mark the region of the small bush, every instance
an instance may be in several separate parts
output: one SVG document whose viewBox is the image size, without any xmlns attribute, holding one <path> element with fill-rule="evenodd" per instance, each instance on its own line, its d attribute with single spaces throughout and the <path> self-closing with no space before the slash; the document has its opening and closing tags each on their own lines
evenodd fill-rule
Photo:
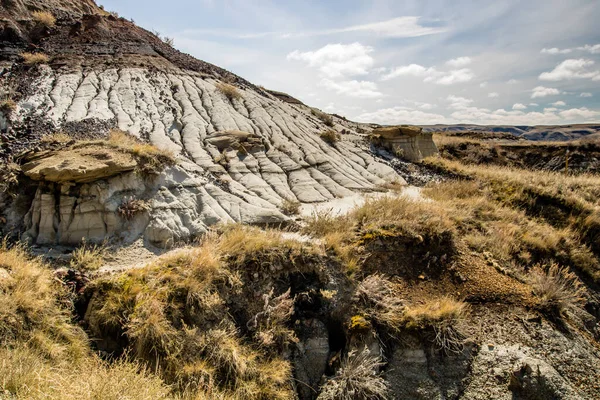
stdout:
<svg viewBox="0 0 600 400">
<path fill-rule="evenodd" d="M 71 255 L 70 266 L 72 268 L 84 272 L 88 272 L 97 270 L 102 266 L 104 259 L 105 249 L 103 246 L 95 245 L 89 245 L 84 242 L 80 247 L 73 251 Z"/>
<path fill-rule="evenodd" d="M 166 36 L 162 38 L 163 42 L 171 47 L 175 46 L 174 45 L 174 38 L 168 37 L 166 37 Z"/>
<path fill-rule="evenodd" d="M 329 144 L 332 145 L 341 140 L 341 136 L 335 131 L 330 129 L 320 133 L 319 137 Z"/>
<path fill-rule="evenodd" d="M 0 192 L 11 192 L 11 189 L 17 186 L 19 182 L 19 177 L 21 173 L 21 167 L 17 164 L 13 162 L 7 162 L 0 171 Z"/>
<path fill-rule="evenodd" d="M 326 126 L 333 127 L 334 125 L 333 118 L 332 116 L 321 111 L 316 109 L 311 109 L 311 114 L 313 115 L 323 122 Z"/>
<path fill-rule="evenodd" d="M 580 305 L 584 299 L 585 291 L 577 276 L 566 268 L 555 263 L 545 268 L 539 267 L 534 271 L 533 276 L 532 283 L 534 294 L 538 297 L 539 305 L 542 310 L 559 314 L 566 309 Z"/>
<path fill-rule="evenodd" d="M 10 117 L 12 113 L 16 110 L 17 105 L 15 101 L 11 99 L 5 99 L 0 101 L 0 112 L 2 112 L 5 116 Z"/>
<path fill-rule="evenodd" d="M 284 214 L 289 215 L 298 215 L 300 212 L 301 203 L 300 202 L 295 200 L 286 199 L 282 202 L 281 208 Z"/>
<path fill-rule="evenodd" d="M 135 137 L 125 132 L 114 129 L 109 132 L 107 143 L 111 146 L 130 153 L 138 158 L 139 163 L 138 168 L 138 172 L 145 174 L 156 174 L 166 166 L 175 164 L 175 157 L 171 151 L 160 149 L 152 144 L 143 142 Z"/>
<path fill-rule="evenodd" d="M 223 94 L 229 101 L 233 101 L 235 99 L 240 99 L 242 96 L 238 89 L 234 86 L 230 84 L 221 82 L 220 82 L 216 84 L 216 86 L 217 90 Z"/>
<path fill-rule="evenodd" d="M 337 371 L 336 375 L 325 383 L 317 400 L 349 400 L 362 399 L 383 400 L 388 399 L 388 388 L 387 383 L 380 374 L 379 370 L 383 365 L 381 358 L 371 355 L 367 347 L 359 353 L 355 350 L 351 351 L 342 362 L 341 368 Z"/>
<path fill-rule="evenodd" d="M 118 209 L 119 215 L 124 219 L 128 220 L 132 220 L 136 215 L 149 211 L 150 209 L 149 203 L 143 200 L 131 197 L 125 200 Z"/>
<path fill-rule="evenodd" d="M 46 54 L 40 53 L 35 53 L 25 52 L 20 54 L 20 55 L 23 59 L 23 60 L 26 65 L 31 66 L 48 63 L 50 59 Z"/>
<path fill-rule="evenodd" d="M 37 11 L 32 14 L 33 19 L 37 24 L 45 27 L 50 28 L 54 27 L 56 23 L 56 19 L 51 12 L 49 12 Z"/>
</svg>

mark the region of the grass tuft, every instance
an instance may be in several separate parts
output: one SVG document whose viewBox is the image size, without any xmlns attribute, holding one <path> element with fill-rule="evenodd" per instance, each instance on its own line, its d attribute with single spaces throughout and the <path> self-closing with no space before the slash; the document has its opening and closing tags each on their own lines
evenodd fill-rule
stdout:
<svg viewBox="0 0 600 400">
<path fill-rule="evenodd" d="M 76 270 L 84 272 L 90 272 L 98 270 L 102 266 L 106 250 L 103 246 L 86 244 L 85 240 L 81 246 L 71 253 L 70 267 Z"/>
<path fill-rule="evenodd" d="M 335 131 L 331 129 L 324 131 L 319 134 L 320 138 L 322 139 L 330 145 L 333 145 L 341 140 L 341 136 Z"/>
<path fill-rule="evenodd" d="M 234 86 L 230 84 L 222 82 L 218 82 L 215 86 L 216 86 L 217 90 L 225 96 L 229 101 L 238 100 L 242 98 L 242 96 L 239 90 Z"/>
<path fill-rule="evenodd" d="M 49 62 L 50 58 L 46 54 L 40 53 L 35 53 L 25 52 L 20 54 L 20 55 L 23 59 L 24 64 L 30 66 L 32 66 L 42 64 L 46 64 Z"/>
<path fill-rule="evenodd" d="M 48 12 L 41 11 L 37 11 L 32 13 L 33 20 L 39 25 L 47 28 L 51 28 L 55 26 L 56 22 L 56 19 L 52 13 Z"/>
<path fill-rule="evenodd" d="M 539 306 L 541 310 L 559 314 L 568 309 L 579 305 L 585 300 L 585 290 L 576 275 L 565 267 L 560 267 L 558 264 L 554 263 L 549 266 L 545 267 L 538 266 L 534 272 L 532 278 L 532 284 L 534 293 L 538 298 L 539 302 Z"/>
</svg>

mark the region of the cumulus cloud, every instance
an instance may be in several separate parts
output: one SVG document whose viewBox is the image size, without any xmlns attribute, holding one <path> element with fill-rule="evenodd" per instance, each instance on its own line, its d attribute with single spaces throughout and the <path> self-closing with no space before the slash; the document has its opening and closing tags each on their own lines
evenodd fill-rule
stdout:
<svg viewBox="0 0 600 400">
<path fill-rule="evenodd" d="M 474 73 L 468 68 L 456 69 L 448 71 L 440 71 L 433 67 L 427 67 L 417 64 L 409 64 L 411 65 L 402 66 L 394 68 L 387 74 L 382 77 L 384 81 L 393 79 L 402 76 L 409 76 L 422 77 L 424 82 L 432 83 L 442 85 L 450 85 L 458 83 L 468 82 L 475 77 Z"/>
<path fill-rule="evenodd" d="M 359 81 L 355 80 L 343 81 L 335 81 L 325 78 L 321 80 L 320 85 L 321 86 L 329 90 L 335 91 L 336 93 L 344 96 L 369 99 L 381 97 L 384 95 L 379 91 L 376 83 L 368 81 Z"/>
<path fill-rule="evenodd" d="M 361 45 L 363 44 L 356 42 L 351 44 L 329 44 L 315 51 L 302 52 L 295 50 L 287 55 L 287 60 L 294 60 L 306 62 L 309 67 L 317 68 L 323 76 L 330 78 L 339 78 L 347 76 L 365 75 L 374 64 L 374 60 L 370 55 L 373 51 L 373 47 Z"/>
<path fill-rule="evenodd" d="M 453 95 L 449 95 L 446 99 L 450 103 L 449 108 L 456 109 L 464 109 L 468 107 L 474 101 L 471 99 Z"/>
<path fill-rule="evenodd" d="M 547 54 L 555 55 L 560 54 L 567 54 L 572 52 L 572 49 L 560 49 L 555 47 L 553 48 L 543 48 L 540 53 Z"/>
<path fill-rule="evenodd" d="M 373 112 L 364 113 L 354 117 L 355 121 L 384 124 L 447 124 L 453 122 L 441 114 L 429 113 L 407 107 L 397 106 L 399 107 L 388 108 L 377 110 Z"/>
<path fill-rule="evenodd" d="M 587 79 L 600 80 L 600 71 L 596 70 L 590 70 L 590 67 L 594 65 L 594 61 L 585 59 L 566 59 L 549 72 L 545 72 L 539 75 L 539 80 L 552 81 L 557 81 L 577 79 Z"/>
<path fill-rule="evenodd" d="M 482 88 L 485 88 L 488 84 L 488 82 L 483 82 L 478 85 Z"/>
<path fill-rule="evenodd" d="M 470 57 L 460 57 L 447 61 L 446 64 L 447 65 L 453 68 L 459 68 L 464 67 L 470 64 L 471 64 L 472 60 Z"/>
<path fill-rule="evenodd" d="M 582 92 L 579 97 L 588 98 L 593 96 L 592 93 L 588 92 Z"/>
<path fill-rule="evenodd" d="M 551 103 L 552 106 L 557 107 L 562 107 L 566 106 L 566 103 L 563 101 L 557 101 L 553 103 Z"/>
<path fill-rule="evenodd" d="M 590 110 L 585 107 L 580 108 L 566 110 L 559 112 L 560 116 L 568 120 L 583 119 L 587 119 L 587 120 L 600 117 L 600 112 L 594 110 Z"/>
<path fill-rule="evenodd" d="M 576 48 L 579 50 L 586 51 L 592 54 L 600 54 L 600 44 L 592 45 L 587 45 L 586 43 L 586 45 Z"/>
<path fill-rule="evenodd" d="M 533 107 L 537 107 L 540 105 L 537 103 L 532 103 L 534 102 L 530 103 L 529 102 L 529 106 Z"/>
<path fill-rule="evenodd" d="M 540 98 L 553 95 L 557 95 L 561 93 L 560 92 L 559 90 L 555 88 L 548 88 L 543 86 L 539 86 L 532 89 L 532 93 L 531 98 Z"/>
<path fill-rule="evenodd" d="M 488 97 L 491 98 L 495 98 L 499 97 L 499 94 L 496 92 L 490 92 L 492 93 L 488 93 Z"/>
<path fill-rule="evenodd" d="M 512 107 L 513 110 L 523 110 L 527 108 L 527 106 L 521 103 L 515 103 Z"/>
</svg>

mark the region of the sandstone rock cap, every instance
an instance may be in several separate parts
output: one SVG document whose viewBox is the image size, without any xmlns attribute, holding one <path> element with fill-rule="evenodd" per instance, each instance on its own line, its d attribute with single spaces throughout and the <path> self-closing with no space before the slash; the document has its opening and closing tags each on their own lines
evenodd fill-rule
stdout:
<svg viewBox="0 0 600 400">
<path fill-rule="evenodd" d="M 423 128 L 414 126 L 391 126 L 387 127 L 383 127 L 377 128 L 372 131 L 373 135 L 377 135 L 382 137 L 391 139 L 395 138 L 399 136 L 416 136 L 422 133 Z"/>
</svg>

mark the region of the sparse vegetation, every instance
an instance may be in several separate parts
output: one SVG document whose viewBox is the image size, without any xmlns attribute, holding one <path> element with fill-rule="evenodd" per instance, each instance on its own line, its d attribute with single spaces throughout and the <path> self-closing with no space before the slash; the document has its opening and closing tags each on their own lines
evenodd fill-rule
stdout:
<svg viewBox="0 0 600 400">
<path fill-rule="evenodd" d="M 320 138 L 324 140 L 326 142 L 331 145 L 333 145 L 341 140 L 341 136 L 335 131 L 331 129 L 323 131 L 319 134 Z"/>
<path fill-rule="evenodd" d="M 125 199 L 123 203 L 119 206 L 118 211 L 119 215 L 123 218 L 127 220 L 132 220 L 136 216 L 150 210 L 150 207 L 147 201 L 130 197 Z"/>
<path fill-rule="evenodd" d="M 98 270 L 102 266 L 106 250 L 103 246 L 95 244 L 89 244 L 84 241 L 76 250 L 71 253 L 70 267 L 76 270 L 84 272 L 90 272 Z"/>
<path fill-rule="evenodd" d="M 6 117 L 10 117 L 12 114 L 16 109 L 17 105 L 15 101 L 9 98 L 4 98 L 6 99 L 0 100 L 0 112 L 2 112 Z"/>
<path fill-rule="evenodd" d="M 344 358 L 341 368 L 337 371 L 336 375 L 325 383 L 317 400 L 345 400 L 364 399 L 383 400 L 388 399 L 388 389 L 387 384 L 379 372 L 379 369 L 384 365 L 380 357 L 371 355 L 369 350 L 366 348 L 361 351 L 353 350 Z"/>
<path fill-rule="evenodd" d="M 41 11 L 37 11 L 32 13 L 33 20 L 39 25 L 47 28 L 51 28 L 55 26 L 56 22 L 56 19 L 52 13 L 48 12 Z"/>
<path fill-rule="evenodd" d="M 584 300 L 585 291 L 580 281 L 574 273 L 565 268 L 554 263 L 546 267 L 539 266 L 535 269 L 532 275 L 532 286 L 535 294 L 538 298 L 539 304 L 541 310 L 557 314 L 561 313 L 565 310 L 581 304 Z"/>
<path fill-rule="evenodd" d="M 55 133 L 47 134 L 41 137 L 40 141 L 41 143 L 50 144 L 64 145 L 74 141 L 73 137 L 63 132 L 57 132 Z"/>
<path fill-rule="evenodd" d="M 326 126 L 333 127 L 334 125 L 333 117 L 332 116 L 317 109 L 313 108 L 312 110 L 311 108 L 311 114 L 316 117 L 323 122 Z"/>
<path fill-rule="evenodd" d="M 25 52 L 20 54 L 23 60 L 24 64 L 29 66 L 33 66 L 41 64 L 45 64 L 49 62 L 50 58 L 46 54 L 40 53 L 35 53 Z"/>
<path fill-rule="evenodd" d="M 228 83 L 220 82 L 218 82 L 215 86 L 219 92 L 225 96 L 229 101 L 237 100 L 242 98 L 242 96 L 238 89 L 234 86 Z"/>
<path fill-rule="evenodd" d="M 8 162 L 0 172 L 0 193 L 10 193 L 12 189 L 18 185 L 19 181 L 19 177 L 21 173 L 21 167 L 16 163 L 12 162 Z"/>
<path fill-rule="evenodd" d="M 298 215 L 300 212 L 301 204 L 300 202 L 296 200 L 285 199 L 282 203 L 281 208 L 284 214 L 289 215 Z"/>
</svg>

